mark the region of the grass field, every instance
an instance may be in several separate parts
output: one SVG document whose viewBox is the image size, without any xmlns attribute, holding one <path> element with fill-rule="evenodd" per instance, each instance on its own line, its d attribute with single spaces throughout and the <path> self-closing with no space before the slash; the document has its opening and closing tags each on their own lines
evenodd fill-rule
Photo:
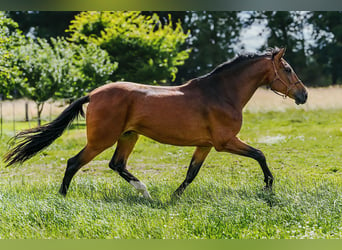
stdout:
<svg viewBox="0 0 342 250">
<path fill-rule="evenodd" d="M 104 238 L 135 239 L 262 239 L 342 238 L 342 155 L 342 112 L 337 99 L 325 98 L 319 104 L 297 108 L 294 103 L 281 109 L 279 104 L 270 108 L 272 101 L 263 97 L 262 101 L 252 99 L 245 111 L 243 128 L 240 133 L 240 138 L 264 152 L 271 170 L 275 177 L 274 189 L 272 193 L 263 191 L 263 177 L 261 169 L 254 160 L 230 154 L 211 152 L 198 175 L 179 200 L 170 200 L 172 193 L 184 179 L 191 156 L 194 149 L 190 147 L 176 147 L 157 143 L 141 136 L 128 163 L 130 171 L 144 182 L 149 190 L 153 200 L 146 200 L 120 177 L 108 168 L 108 163 L 113 153 L 113 149 L 107 150 L 79 171 L 72 182 L 68 195 L 64 198 L 57 194 L 64 173 L 66 160 L 77 153 L 85 144 L 85 131 L 83 122 L 69 130 L 46 150 L 21 166 L 5 168 L 2 162 L 0 166 L 0 239 L 100 239 Z M 12 122 L 5 122 L 0 145 L 1 154 L 6 153 L 8 139 L 13 135 Z M 19 130 L 33 125 L 23 122 L 16 122 L 16 129 Z M 289 102 L 277 97 L 278 103 Z M 257 106 L 252 103 L 265 103 L 269 105 Z M 331 93 L 336 96 L 336 89 Z"/>
</svg>

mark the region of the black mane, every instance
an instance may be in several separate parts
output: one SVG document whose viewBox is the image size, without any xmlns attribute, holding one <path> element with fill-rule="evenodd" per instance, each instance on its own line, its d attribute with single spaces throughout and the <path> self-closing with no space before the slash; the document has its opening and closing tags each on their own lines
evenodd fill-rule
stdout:
<svg viewBox="0 0 342 250">
<path fill-rule="evenodd" d="M 239 64 L 243 63 L 247 61 L 264 57 L 272 57 L 279 52 L 280 49 L 278 48 L 270 48 L 272 49 L 268 49 L 265 53 L 262 54 L 258 53 L 247 53 L 239 55 L 232 59 L 228 61 L 217 66 L 214 70 L 207 74 L 202 77 L 212 76 L 221 72 L 232 68 Z"/>
</svg>

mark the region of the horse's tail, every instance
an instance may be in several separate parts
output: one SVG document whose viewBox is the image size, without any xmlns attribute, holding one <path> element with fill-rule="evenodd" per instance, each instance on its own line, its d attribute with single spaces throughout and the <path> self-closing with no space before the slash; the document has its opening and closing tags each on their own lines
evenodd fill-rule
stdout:
<svg viewBox="0 0 342 250">
<path fill-rule="evenodd" d="M 42 150 L 48 146 L 59 137 L 61 136 L 64 131 L 75 118 L 79 115 L 84 116 L 82 105 L 89 102 L 89 96 L 85 96 L 78 99 L 68 106 L 55 120 L 40 127 L 30 129 L 20 132 L 10 140 L 14 142 L 18 139 L 21 140 L 4 156 L 4 160 L 7 164 L 7 166 L 17 163 L 22 163 L 29 159 Z"/>
</svg>

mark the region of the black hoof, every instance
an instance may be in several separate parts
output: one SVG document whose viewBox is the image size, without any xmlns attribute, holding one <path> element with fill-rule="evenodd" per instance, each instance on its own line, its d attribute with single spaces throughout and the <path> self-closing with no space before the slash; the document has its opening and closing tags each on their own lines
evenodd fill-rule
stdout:
<svg viewBox="0 0 342 250">
<path fill-rule="evenodd" d="M 64 198 L 66 196 L 67 192 L 68 191 L 64 188 L 62 186 L 59 190 L 59 194 L 63 196 Z"/>
<path fill-rule="evenodd" d="M 270 190 L 270 191 L 272 190 L 273 182 L 274 180 L 272 176 L 267 177 L 269 178 L 265 178 L 264 182 L 266 183 L 266 187 L 265 185 L 264 190 Z"/>
</svg>

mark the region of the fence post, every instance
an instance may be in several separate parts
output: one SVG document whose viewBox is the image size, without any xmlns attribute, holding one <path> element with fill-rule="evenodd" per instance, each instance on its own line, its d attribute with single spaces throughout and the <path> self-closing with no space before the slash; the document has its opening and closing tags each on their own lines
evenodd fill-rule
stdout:
<svg viewBox="0 0 342 250">
<path fill-rule="evenodd" d="M 13 107 L 13 131 L 14 135 L 16 134 L 15 127 L 15 102 L 17 95 L 17 91 L 18 90 L 14 89 L 13 96 L 14 97 L 12 101 Z"/>
<path fill-rule="evenodd" d="M 15 103 L 16 102 L 12 101 L 12 105 L 13 109 L 12 109 L 13 123 L 13 132 L 15 136 Z"/>
<path fill-rule="evenodd" d="M 28 122 L 29 121 L 28 108 L 28 103 L 29 102 L 25 101 L 25 121 Z"/>
</svg>

